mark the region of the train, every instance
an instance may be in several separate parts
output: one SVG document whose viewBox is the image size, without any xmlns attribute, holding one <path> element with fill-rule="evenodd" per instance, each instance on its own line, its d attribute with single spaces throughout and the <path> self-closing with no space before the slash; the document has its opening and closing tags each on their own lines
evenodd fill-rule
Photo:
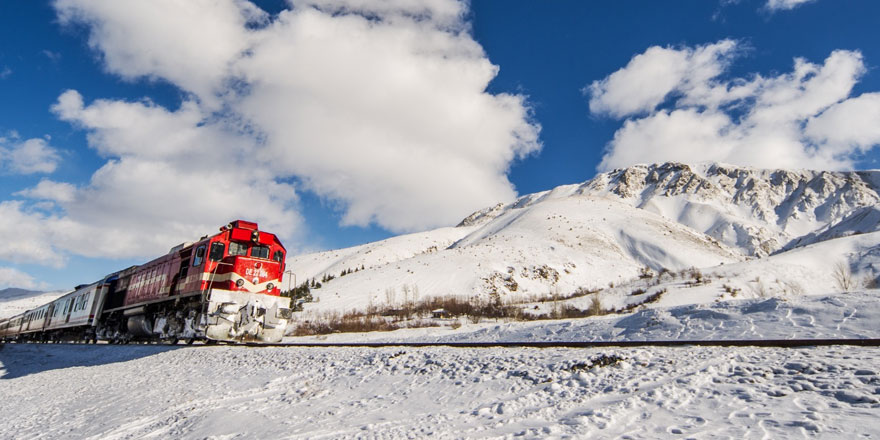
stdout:
<svg viewBox="0 0 880 440">
<path fill-rule="evenodd" d="M 281 295 L 281 284 L 285 271 L 286 250 L 276 235 L 259 230 L 257 223 L 237 219 L 221 227 L 218 234 L 202 236 L 198 241 L 174 246 L 168 253 L 149 262 L 109 274 L 97 281 L 79 286 L 51 302 L 12 317 L 0 320 L 0 339 L 4 342 L 71 342 L 94 343 L 101 341 L 120 344 L 135 342 L 190 343 L 197 341 L 238 343 L 243 342 L 272 343 L 280 341 L 291 318 L 291 299 Z"/>
</svg>

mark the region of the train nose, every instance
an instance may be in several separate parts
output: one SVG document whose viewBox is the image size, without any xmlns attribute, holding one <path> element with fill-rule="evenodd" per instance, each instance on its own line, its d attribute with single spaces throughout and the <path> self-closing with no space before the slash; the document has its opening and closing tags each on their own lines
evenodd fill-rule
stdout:
<svg viewBox="0 0 880 440">
<path fill-rule="evenodd" d="M 206 334 L 209 339 L 221 340 L 279 342 L 283 336 L 290 318 L 289 305 L 289 300 L 285 298 L 255 294 L 236 293 L 216 291 L 212 293 L 210 310 Z"/>
</svg>

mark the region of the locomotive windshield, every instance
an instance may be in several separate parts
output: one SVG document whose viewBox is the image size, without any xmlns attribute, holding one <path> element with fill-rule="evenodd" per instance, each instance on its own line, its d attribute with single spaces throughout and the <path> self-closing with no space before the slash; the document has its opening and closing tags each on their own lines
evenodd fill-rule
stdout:
<svg viewBox="0 0 880 440">
<path fill-rule="evenodd" d="M 264 258 L 268 259 L 269 255 L 269 250 L 268 246 L 253 246 L 251 249 L 251 257 Z"/>
<path fill-rule="evenodd" d="M 230 242 L 229 251 L 229 255 L 232 256 L 247 255 L 248 247 L 249 246 L 245 243 L 236 242 L 232 241 L 234 242 Z"/>
<path fill-rule="evenodd" d="M 209 257 L 211 261 L 218 261 L 222 259 L 224 255 L 225 249 L 225 244 L 222 242 L 213 242 L 211 245 Z"/>
</svg>

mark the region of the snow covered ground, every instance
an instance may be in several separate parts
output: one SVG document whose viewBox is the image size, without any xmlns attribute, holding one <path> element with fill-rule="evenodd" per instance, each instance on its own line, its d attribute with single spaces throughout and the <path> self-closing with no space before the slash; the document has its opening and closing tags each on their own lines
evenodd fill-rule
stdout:
<svg viewBox="0 0 880 440">
<path fill-rule="evenodd" d="M 0 382 L 0 438 L 194 438 L 684 438 L 876 438 L 880 433 L 876 415 L 880 406 L 879 348 L 830 347 L 805 349 L 741 348 L 565 349 L 508 349 L 296 348 L 7 345 L 0 352 L 4 372 Z"/>
<path fill-rule="evenodd" d="M 342 348 L 265 348 L 222 346 L 87 346 L 9 344 L 0 350 L 0 438 L 216 438 L 659 438 L 877 438 L 880 434 L 876 416 L 880 407 L 880 347 L 763 348 L 700 347 L 568 349 Z M 880 303 L 875 290 L 857 293 L 789 298 L 763 298 L 642 310 L 631 314 L 544 322 L 467 324 L 458 329 L 417 329 L 384 333 L 333 335 L 329 337 L 287 338 L 289 342 L 387 340 L 391 341 L 582 340 L 822 338 L 880 338 Z"/>
<path fill-rule="evenodd" d="M 671 307 L 649 308 L 629 314 L 616 314 L 586 318 L 523 322 L 510 322 L 489 320 L 476 324 L 462 320 L 460 328 L 442 327 L 404 329 L 391 332 L 345 333 L 303 337 L 286 337 L 285 342 L 447 342 L 608 341 L 685 340 L 836 339 L 867 339 L 880 338 L 880 290 L 844 294 L 723 301 L 703 304 L 691 304 Z"/>
</svg>

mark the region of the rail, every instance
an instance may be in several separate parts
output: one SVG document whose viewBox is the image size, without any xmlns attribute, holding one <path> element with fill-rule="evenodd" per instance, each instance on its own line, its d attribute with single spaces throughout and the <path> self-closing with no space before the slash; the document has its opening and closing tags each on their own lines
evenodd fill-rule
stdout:
<svg viewBox="0 0 880 440">
<path fill-rule="evenodd" d="M 537 349 L 554 348 L 631 348 L 654 347 L 684 347 L 693 346 L 716 347 L 798 348 L 826 346 L 847 346 L 876 347 L 880 346 L 880 338 L 847 339 L 809 339 L 727 340 L 668 340 L 646 341 L 572 341 L 478 342 L 360 342 L 338 343 L 300 342 L 276 343 L 252 343 L 183 345 L 179 347 L 237 346 L 253 348 L 279 347 L 284 348 L 382 348 L 386 347 L 421 348 L 446 347 L 455 348 L 533 348 Z M 82 345 L 70 343 L 59 343 L 63 345 Z M 98 345 L 110 346 L 113 344 L 99 343 Z M 158 340 L 154 342 L 147 345 L 159 344 Z"/>
</svg>

